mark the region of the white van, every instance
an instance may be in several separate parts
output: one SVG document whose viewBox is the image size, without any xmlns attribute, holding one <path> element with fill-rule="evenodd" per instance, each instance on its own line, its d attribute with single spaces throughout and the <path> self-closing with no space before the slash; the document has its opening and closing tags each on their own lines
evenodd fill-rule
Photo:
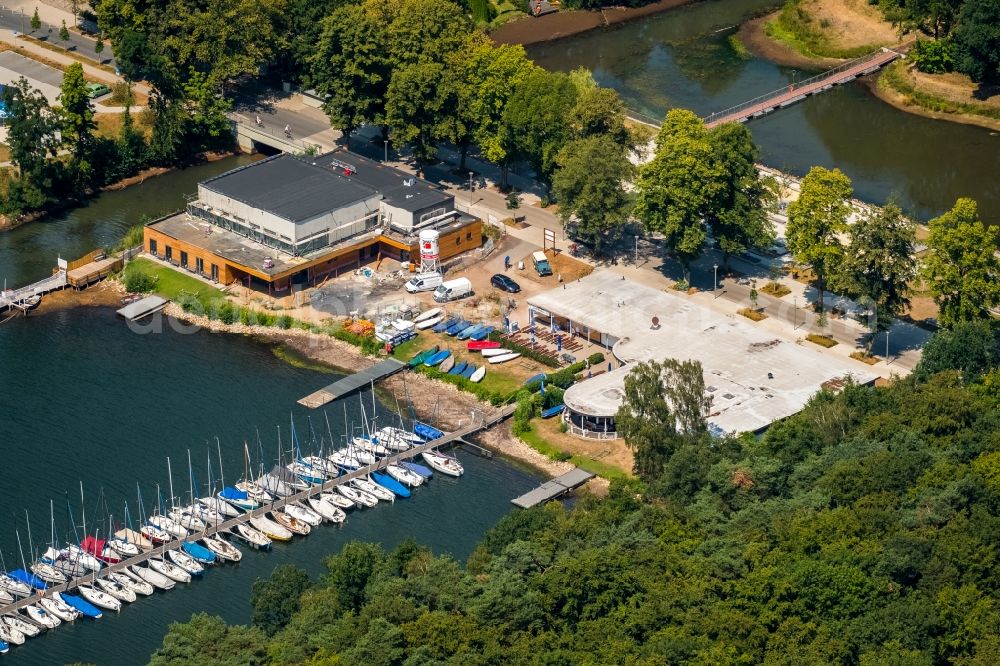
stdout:
<svg viewBox="0 0 1000 666">
<path fill-rule="evenodd" d="M 405 283 L 405 289 L 410 293 L 414 293 L 433 290 L 443 283 L 443 279 L 442 274 L 435 272 L 425 273 L 416 275 Z"/>
<path fill-rule="evenodd" d="M 435 290 L 432 298 L 438 302 L 445 302 L 460 299 L 472 295 L 473 291 L 471 282 L 466 278 L 459 278 L 441 283 Z"/>
</svg>

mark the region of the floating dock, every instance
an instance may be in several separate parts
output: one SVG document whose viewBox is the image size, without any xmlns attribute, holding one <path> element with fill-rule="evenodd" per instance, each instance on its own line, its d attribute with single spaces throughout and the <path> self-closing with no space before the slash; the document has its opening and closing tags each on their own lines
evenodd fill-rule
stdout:
<svg viewBox="0 0 1000 666">
<path fill-rule="evenodd" d="M 162 297 L 156 296 L 149 296 L 129 304 L 117 310 L 117 314 L 122 316 L 129 321 L 136 321 L 159 311 L 166 307 L 168 301 Z"/>
<path fill-rule="evenodd" d="M 333 489 L 355 478 L 367 476 L 370 472 L 382 470 L 389 465 L 414 458 L 425 451 L 451 444 L 462 438 L 491 427 L 514 414 L 515 405 L 509 405 L 490 416 L 474 422 L 460 429 L 433 440 L 380 460 L 373 464 L 343 475 L 289 496 L 277 499 L 272 503 L 213 526 L 207 527 L 205 531 L 193 533 L 114 564 L 105 564 L 99 573 L 91 573 L 63 584 L 49 586 L 42 596 L 36 592 L 29 596 L 0 607 L 0 615 L 12 613 L 25 606 L 36 603 L 43 596 L 50 596 L 54 592 L 71 591 L 81 585 L 91 584 L 95 578 L 105 578 L 111 573 L 121 571 L 129 566 L 141 564 L 152 558 L 163 556 L 167 551 L 179 549 L 184 542 L 195 541 L 203 537 L 227 532 L 237 524 L 248 523 L 252 518 Z"/>
<path fill-rule="evenodd" d="M 367 369 L 348 376 L 299 400 L 298 403 L 306 407 L 314 409 L 336 400 L 361 389 L 369 386 L 374 382 L 390 376 L 407 367 L 405 363 L 391 358 L 377 363 Z"/>
<path fill-rule="evenodd" d="M 580 468 L 575 468 L 570 471 L 543 484 L 537 488 L 510 501 L 515 505 L 522 508 L 529 508 L 549 501 L 565 494 L 579 487 L 596 475 Z"/>
</svg>

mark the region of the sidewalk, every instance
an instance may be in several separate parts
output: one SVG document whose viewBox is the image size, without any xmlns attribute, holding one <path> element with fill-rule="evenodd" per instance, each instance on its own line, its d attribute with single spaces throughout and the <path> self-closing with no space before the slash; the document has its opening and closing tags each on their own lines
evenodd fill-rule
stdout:
<svg viewBox="0 0 1000 666">
<path fill-rule="evenodd" d="M 11 45 L 19 52 L 29 57 L 35 57 L 39 59 L 46 60 L 66 66 L 76 63 L 82 64 L 85 75 L 90 78 L 110 85 L 123 80 L 120 76 L 116 75 L 87 62 L 58 51 L 50 50 L 28 40 L 16 38 L 13 30 L 0 29 L 0 41 Z M 133 85 L 134 90 L 148 96 L 151 92 L 150 86 L 136 81 Z"/>
</svg>

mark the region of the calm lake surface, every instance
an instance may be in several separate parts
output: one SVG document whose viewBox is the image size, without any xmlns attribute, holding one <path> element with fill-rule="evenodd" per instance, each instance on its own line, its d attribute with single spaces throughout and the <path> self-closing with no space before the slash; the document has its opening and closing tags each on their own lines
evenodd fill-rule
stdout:
<svg viewBox="0 0 1000 666">
<path fill-rule="evenodd" d="M 167 456 L 171 458 L 175 495 L 188 495 L 187 453 L 190 449 L 201 496 L 205 494 L 208 454 L 212 456 L 213 476 L 219 478 L 215 438 L 220 438 L 226 481 L 235 481 L 244 471 L 242 444 L 248 439 L 254 457 L 258 429 L 267 455 L 276 456 L 279 424 L 287 451 L 289 417 L 294 417 L 301 438 L 308 432 L 307 411 L 295 403 L 298 398 L 336 379 L 336 375 L 294 367 L 275 357 L 269 346 L 239 337 L 205 332 L 184 335 L 165 325 L 159 333 L 135 334 L 108 308 L 79 308 L 12 320 L 0 325 L 0 411 L 4 420 L 2 443 L 5 473 L 0 484 L 0 552 L 8 569 L 22 566 L 15 530 L 19 531 L 26 556 L 50 539 L 49 502 L 54 501 L 57 540 L 73 535 L 67 509 L 67 496 L 80 523 L 79 481 L 83 480 L 88 525 L 111 513 L 121 520 L 125 500 L 136 516 L 136 482 L 140 483 L 147 512 L 156 501 L 158 483 L 168 497 Z M 513 508 L 509 500 L 537 484 L 539 476 L 503 460 L 487 460 L 459 451 L 467 473 L 459 480 L 436 477 L 410 499 L 351 514 L 344 528 L 322 527 L 306 538 L 261 554 L 245 549 L 242 563 L 217 567 L 192 584 L 136 601 L 119 615 L 59 628 L 4 655 L 4 664 L 55 664 L 78 662 L 124 666 L 145 663 L 172 621 L 186 621 L 193 612 L 206 611 L 236 623 L 249 621 L 249 585 L 281 563 L 294 563 L 318 575 L 324 558 L 352 538 L 381 543 L 388 549 L 408 537 L 464 560 L 485 531 Z M 92 205 L 50 222 L 31 224 L 0 237 L 0 271 L 20 283 L 49 273 L 56 254 L 75 256 L 111 243 L 143 214 L 155 215 L 181 206 L 197 181 L 245 161 L 239 158 L 159 177 L 139 187 L 103 196 Z M 328 410 L 335 437 L 344 431 L 344 407 L 338 402 Z M 361 422 L 357 397 L 347 400 L 348 422 Z M 316 429 L 326 431 L 322 412 L 310 412 Z M 30 515 L 31 543 L 28 539 L 25 511 Z M 378 405 L 384 424 L 390 413 Z"/>
<path fill-rule="evenodd" d="M 959 196 L 976 198 L 985 221 L 1000 223 L 1000 134 L 972 126 L 934 120 L 901 112 L 875 98 L 863 83 L 855 81 L 748 123 L 766 164 L 803 176 L 811 166 L 839 167 L 852 178 L 857 197 L 877 204 L 894 198 L 913 214 L 924 221 L 950 208 Z M 630 109 L 659 120 L 670 107 L 687 107 L 703 117 L 810 76 L 814 73 L 780 66 L 759 58 L 741 59 L 726 41 L 738 25 L 751 16 L 778 4 L 772 0 L 705 0 L 699 3 L 624 25 L 529 48 L 529 55 L 540 65 L 553 70 L 568 71 L 581 66 L 593 71 L 598 81 L 619 91 Z"/>
</svg>

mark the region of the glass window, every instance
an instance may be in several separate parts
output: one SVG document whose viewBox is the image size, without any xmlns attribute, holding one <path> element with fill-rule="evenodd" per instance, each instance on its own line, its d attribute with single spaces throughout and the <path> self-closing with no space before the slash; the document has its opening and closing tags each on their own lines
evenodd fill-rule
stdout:
<svg viewBox="0 0 1000 666">
<path fill-rule="evenodd" d="M 188 253 L 185 251 L 180 251 L 180 265 L 186 268 L 188 265 Z"/>
<path fill-rule="evenodd" d="M 171 260 L 173 256 L 172 246 L 167 245 L 165 248 L 165 256 L 167 260 Z"/>
<path fill-rule="evenodd" d="M 204 273 L 204 261 L 202 257 L 197 257 L 195 262 L 196 268 L 197 273 Z"/>
<path fill-rule="evenodd" d="M 149 244 L 149 250 L 150 254 L 155 255 L 157 254 L 157 240 L 151 238 Z"/>
</svg>

